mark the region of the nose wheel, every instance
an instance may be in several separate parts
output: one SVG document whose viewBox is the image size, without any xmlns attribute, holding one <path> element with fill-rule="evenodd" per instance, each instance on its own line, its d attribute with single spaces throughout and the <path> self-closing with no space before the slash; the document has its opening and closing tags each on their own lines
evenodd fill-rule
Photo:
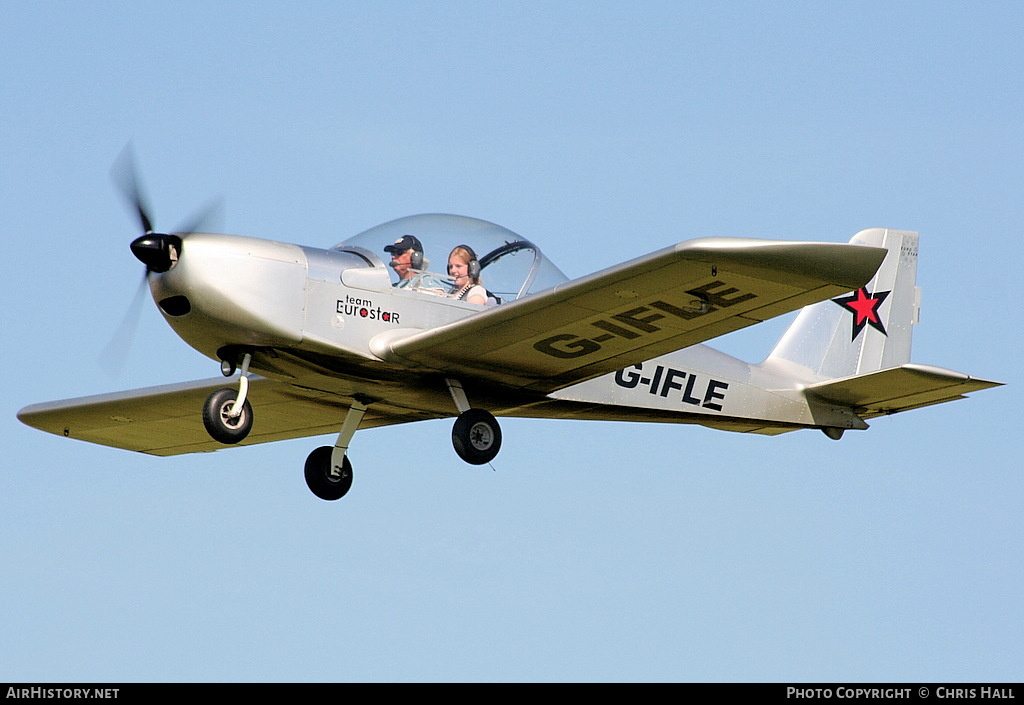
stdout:
<svg viewBox="0 0 1024 705">
<path fill-rule="evenodd" d="M 245 399 L 240 410 L 235 410 L 238 394 L 235 389 L 224 388 L 211 393 L 204 404 L 202 416 L 205 428 L 213 439 L 225 444 L 235 444 L 241 442 L 249 433 L 252 427 L 254 415 L 250 403 Z"/>
<path fill-rule="evenodd" d="M 238 392 L 226 387 L 210 394 L 204 403 L 202 416 L 205 428 L 213 439 L 226 444 L 236 444 L 246 438 L 252 427 L 254 417 L 252 408 L 247 399 L 249 381 L 248 370 L 253 355 L 247 351 L 243 358 Z M 225 356 L 221 366 L 222 373 L 227 377 L 235 372 L 235 363 L 229 358 Z"/>
<path fill-rule="evenodd" d="M 482 409 L 471 408 L 459 415 L 452 429 L 452 443 L 457 454 L 467 463 L 477 465 L 489 463 L 499 452 L 501 444 L 501 431 L 497 421 L 492 414 Z"/>
</svg>

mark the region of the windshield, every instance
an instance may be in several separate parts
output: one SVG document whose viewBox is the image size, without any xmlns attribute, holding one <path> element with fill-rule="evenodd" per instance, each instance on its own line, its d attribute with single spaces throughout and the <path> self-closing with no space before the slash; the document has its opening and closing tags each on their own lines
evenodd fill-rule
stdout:
<svg viewBox="0 0 1024 705">
<path fill-rule="evenodd" d="M 362 248 L 379 256 L 384 263 L 390 262 L 391 254 L 383 249 L 408 235 L 415 237 L 423 246 L 423 263 L 417 272 L 422 278 L 442 281 L 449 285 L 452 281 L 447 272 L 448 255 L 458 245 L 468 245 L 477 256 L 480 267 L 480 283 L 490 292 L 504 302 L 549 288 L 567 280 L 566 276 L 544 256 L 536 245 L 507 229 L 486 221 L 462 216 L 443 214 L 425 214 L 405 217 L 374 227 L 346 240 L 333 249 Z M 393 283 L 398 281 L 398 275 L 389 268 Z"/>
</svg>

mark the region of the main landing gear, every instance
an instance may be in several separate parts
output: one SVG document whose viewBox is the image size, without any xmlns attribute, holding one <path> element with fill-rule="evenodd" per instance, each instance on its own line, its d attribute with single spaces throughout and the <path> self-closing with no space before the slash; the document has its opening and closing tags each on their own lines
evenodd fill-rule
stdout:
<svg viewBox="0 0 1024 705">
<path fill-rule="evenodd" d="M 314 495 L 321 499 L 331 501 L 339 499 L 345 495 L 351 487 L 353 477 L 351 464 L 347 456 L 343 456 L 340 467 L 333 466 L 332 457 L 334 449 L 328 446 L 324 446 L 316 449 L 309 454 L 305 463 L 304 472 L 307 485 Z"/>
<path fill-rule="evenodd" d="M 347 455 L 348 447 L 367 410 L 370 399 L 356 398 L 349 409 L 334 445 L 316 448 L 307 457 L 304 468 L 304 475 L 308 488 L 319 498 L 330 501 L 340 499 L 350 490 L 353 479 L 352 465 Z M 459 413 L 452 430 L 452 443 L 457 454 L 467 463 L 477 465 L 488 464 L 500 450 L 502 438 L 500 426 L 492 414 L 482 409 L 471 407 L 459 380 L 447 379 L 446 384 Z M 249 383 L 248 370 L 252 353 L 245 353 L 241 365 L 241 373 L 238 390 L 227 388 L 215 390 L 205 401 L 202 414 L 204 425 L 212 438 L 224 444 L 237 444 L 247 437 L 253 426 L 254 414 L 247 397 Z M 236 370 L 235 362 L 226 360 L 222 365 L 222 372 L 228 377 Z"/>
<path fill-rule="evenodd" d="M 347 456 L 347 449 L 367 409 L 367 405 L 355 399 L 347 414 L 338 437 L 333 447 L 327 446 L 320 447 L 311 452 L 307 458 L 304 471 L 307 485 L 314 495 L 322 499 L 330 501 L 340 499 L 350 490 L 353 478 L 352 466 Z"/>
<path fill-rule="evenodd" d="M 452 429 L 452 443 L 456 452 L 465 462 L 475 465 L 488 464 L 500 451 L 502 437 L 500 427 L 494 416 L 485 410 L 471 407 L 460 382 L 450 378 L 445 380 L 450 393 L 460 413 Z"/>
<path fill-rule="evenodd" d="M 351 488 L 353 477 L 352 465 L 347 455 L 349 444 L 360 424 L 371 400 L 353 400 L 334 446 L 323 446 L 312 451 L 307 458 L 304 469 L 305 480 L 310 490 L 321 499 L 331 501 L 342 498 Z M 452 442 L 457 454 L 467 463 L 478 465 L 489 463 L 497 455 L 501 445 L 501 430 L 494 416 L 485 410 L 470 407 L 462 386 L 457 380 L 447 379 L 447 386 L 460 413 L 452 429 Z"/>
<path fill-rule="evenodd" d="M 459 415 L 452 429 L 452 441 L 455 451 L 465 462 L 475 465 L 481 465 L 489 463 L 497 455 L 501 445 L 501 430 L 495 418 L 486 410 L 470 408 Z"/>
</svg>

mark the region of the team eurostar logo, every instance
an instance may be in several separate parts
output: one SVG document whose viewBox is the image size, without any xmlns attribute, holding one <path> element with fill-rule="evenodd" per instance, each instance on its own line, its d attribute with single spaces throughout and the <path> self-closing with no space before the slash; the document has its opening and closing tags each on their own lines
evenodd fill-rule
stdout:
<svg viewBox="0 0 1024 705">
<path fill-rule="evenodd" d="M 878 309 L 892 291 L 877 292 L 871 294 L 863 287 L 850 295 L 831 300 L 852 313 L 853 320 L 851 341 L 855 340 L 865 325 L 869 325 L 883 334 L 887 335 L 884 325 L 879 315 Z"/>
<path fill-rule="evenodd" d="M 337 300 L 336 313 L 356 319 L 360 318 L 375 321 L 380 321 L 395 324 L 399 323 L 399 313 L 391 311 L 382 310 L 379 306 L 374 306 L 372 300 L 359 298 L 347 295 L 344 300 Z"/>
</svg>

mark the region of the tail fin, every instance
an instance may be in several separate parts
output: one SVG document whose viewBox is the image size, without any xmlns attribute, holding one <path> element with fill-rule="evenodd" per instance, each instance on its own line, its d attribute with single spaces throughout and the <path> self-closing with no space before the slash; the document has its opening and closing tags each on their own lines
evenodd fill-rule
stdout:
<svg viewBox="0 0 1024 705">
<path fill-rule="evenodd" d="M 916 286 L 918 233 L 876 228 L 859 232 L 851 239 L 851 243 L 887 248 L 888 252 L 871 283 L 849 295 L 805 307 L 770 354 L 768 361 L 784 360 L 804 367 L 817 376 L 831 379 L 859 375 L 902 365 L 910 361 L 912 326 L 919 321 L 919 290 Z"/>
</svg>

